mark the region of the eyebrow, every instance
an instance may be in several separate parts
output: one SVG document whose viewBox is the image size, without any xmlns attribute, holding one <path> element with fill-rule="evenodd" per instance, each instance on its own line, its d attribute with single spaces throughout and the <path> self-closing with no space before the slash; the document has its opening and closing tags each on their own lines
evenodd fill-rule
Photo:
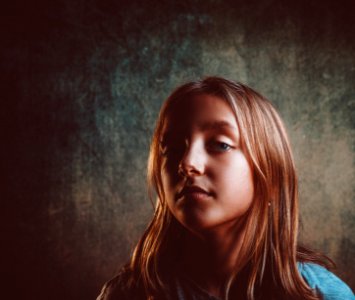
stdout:
<svg viewBox="0 0 355 300">
<path fill-rule="evenodd" d="M 226 121 L 214 121 L 212 122 L 208 122 L 204 123 L 199 126 L 202 130 L 218 130 L 227 128 L 228 129 L 233 130 L 237 130 L 239 129 L 235 126 Z"/>
<path fill-rule="evenodd" d="M 212 130 L 210 131 L 223 130 L 228 130 L 234 132 L 236 132 L 237 136 L 239 136 L 239 131 L 238 127 L 234 126 L 228 122 L 226 121 L 221 121 L 223 120 L 219 121 L 205 122 L 197 126 L 203 131 L 207 131 Z M 175 137 L 176 135 L 177 134 L 182 134 L 186 131 L 182 130 L 177 130 L 179 131 L 171 130 L 166 130 L 161 139 L 160 142 L 161 143 L 165 144 L 169 139 Z"/>
</svg>

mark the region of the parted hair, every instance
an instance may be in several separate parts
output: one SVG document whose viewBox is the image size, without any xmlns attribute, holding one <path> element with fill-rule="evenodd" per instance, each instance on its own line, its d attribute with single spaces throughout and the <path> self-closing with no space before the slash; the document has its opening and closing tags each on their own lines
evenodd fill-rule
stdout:
<svg viewBox="0 0 355 300">
<path fill-rule="evenodd" d="M 216 96 L 226 101 L 234 112 L 240 133 L 240 146 L 250 165 L 253 174 L 254 198 L 244 220 L 245 234 L 233 275 L 226 286 L 226 299 L 233 299 L 233 287 L 238 286 L 238 290 L 243 290 L 244 296 L 247 300 L 262 299 L 320 299 L 320 296 L 310 289 L 298 271 L 297 262 L 313 262 L 329 267 L 332 263 L 327 257 L 299 245 L 298 240 L 299 218 L 298 195 L 298 181 L 289 141 L 284 125 L 279 115 L 269 100 L 246 85 L 218 77 L 208 77 L 201 80 L 189 82 L 179 87 L 167 98 L 162 107 L 157 121 L 150 148 L 147 176 L 150 199 L 157 198 L 154 215 L 133 253 L 129 266 L 134 275 L 132 281 L 140 280 L 144 286 L 147 299 L 160 299 L 169 292 L 168 279 L 174 260 L 177 255 L 178 242 L 185 229 L 178 223 L 169 210 L 164 196 L 161 173 L 162 161 L 160 145 L 167 116 L 173 113 L 182 101 L 198 95 L 205 94 Z"/>
</svg>

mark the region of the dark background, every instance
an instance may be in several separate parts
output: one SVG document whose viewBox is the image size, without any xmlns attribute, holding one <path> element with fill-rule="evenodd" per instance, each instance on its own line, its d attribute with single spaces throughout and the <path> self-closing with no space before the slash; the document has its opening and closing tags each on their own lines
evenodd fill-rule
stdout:
<svg viewBox="0 0 355 300">
<path fill-rule="evenodd" d="M 349 1 L 221 1 L 215 0 L 165 1 L 133 1 L 54 0 L 43 3 L 36 1 L 12 1 L 9 6 L 2 8 L 1 27 L 2 106 L 1 111 L 3 184 L 1 202 L 2 254 L 1 273 L 3 286 L 1 295 L 9 299 L 94 299 L 104 282 L 111 277 L 128 258 L 153 211 L 145 192 L 145 170 L 149 142 L 160 105 L 174 87 L 188 80 L 207 75 L 218 75 L 241 81 L 253 87 L 272 100 L 284 119 L 291 137 L 300 178 L 302 221 L 301 240 L 333 257 L 338 266 L 336 273 L 354 289 L 355 279 L 353 268 L 355 264 L 354 151 L 355 45 L 353 11 Z"/>
</svg>

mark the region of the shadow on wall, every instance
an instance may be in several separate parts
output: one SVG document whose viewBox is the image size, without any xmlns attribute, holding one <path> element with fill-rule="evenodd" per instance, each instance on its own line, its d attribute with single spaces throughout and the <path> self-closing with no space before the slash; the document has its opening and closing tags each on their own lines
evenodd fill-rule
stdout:
<svg viewBox="0 0 355 300">
<path fill-rule="evenodd" d="M 4 161 L 9 180 L 5 182 L 5 212 L 3 217 L 5 233 L 5 285 L 15 299 L 93 299 L 104 281 L 110 278 L 127 259 L 153 211 L 145 192 L 145 168 L 150 138 L 161 103 L 174 87 L 188 80 L 207 75 L 217 75 L 244 82 L 268 96 L 280 111 L 288 127 L 295 152 L 300 178 L 303 229 L 302 240 L 327 253 L 337 262 L 339 275 L 355 289 L 355 278 L 348 266 L 354 264 L 354 174 L 352 145 L 354 112 L 354 25 L 350 17 L 352 10 L 347 4 L 307 1 L 292 2 L 270 1 L 190 1 L 174 4 L 170 1 L 151 1 L 144 3 L 133 1 L 77 1 L 55 0 L 49 4 L 31 3 L 16 4 L 3 19 L 5 31 L 3 67 L 5 71 L 6 105 L 2 117 L 7 132 L 5 137 L 10 150 Z"/>
</svg>

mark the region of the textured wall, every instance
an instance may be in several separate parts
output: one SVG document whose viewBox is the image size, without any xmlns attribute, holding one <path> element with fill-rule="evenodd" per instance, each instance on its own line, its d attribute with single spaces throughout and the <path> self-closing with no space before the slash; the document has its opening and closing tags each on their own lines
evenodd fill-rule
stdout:
<svg viewBox="0 0 355 300">
<path fill-rule="evenodd" d="M 355 264 L 354 158 L 354 118 L 355 30 L 351 17 L 352 7 L 341 1 L 254 1 L 242 5 L 242 1 L 192 0 L 176 4 L 171 1 L 131 1 L 56 0 L 46 4 L 30 1 L 6 11 L 1 21 L 4 32 L 2 62 L 5 89 L 1 119 L 6 129 L 4 148 L 9 150 L 3 160 L 9 180 L 5 180 L 2 223 L 4 245 L 3 249 L 5 284 L 17 299 L 93 299 L 102 284 L 125 262 L 151 215 L 152 209 L 145 192 L 145 170 L 149 141 L 159 108 L 164 99 L 177 84 L 205 75 L 218 75 L 241 81 L 255 88 L 272 100 L 285 120 L 293 145 L 300 177 L 302 220 L 302 240 L 330 255 L 338 264 L 338 274 L 355 289 L 355 277 L 350 267 Z"/>
</svg>

